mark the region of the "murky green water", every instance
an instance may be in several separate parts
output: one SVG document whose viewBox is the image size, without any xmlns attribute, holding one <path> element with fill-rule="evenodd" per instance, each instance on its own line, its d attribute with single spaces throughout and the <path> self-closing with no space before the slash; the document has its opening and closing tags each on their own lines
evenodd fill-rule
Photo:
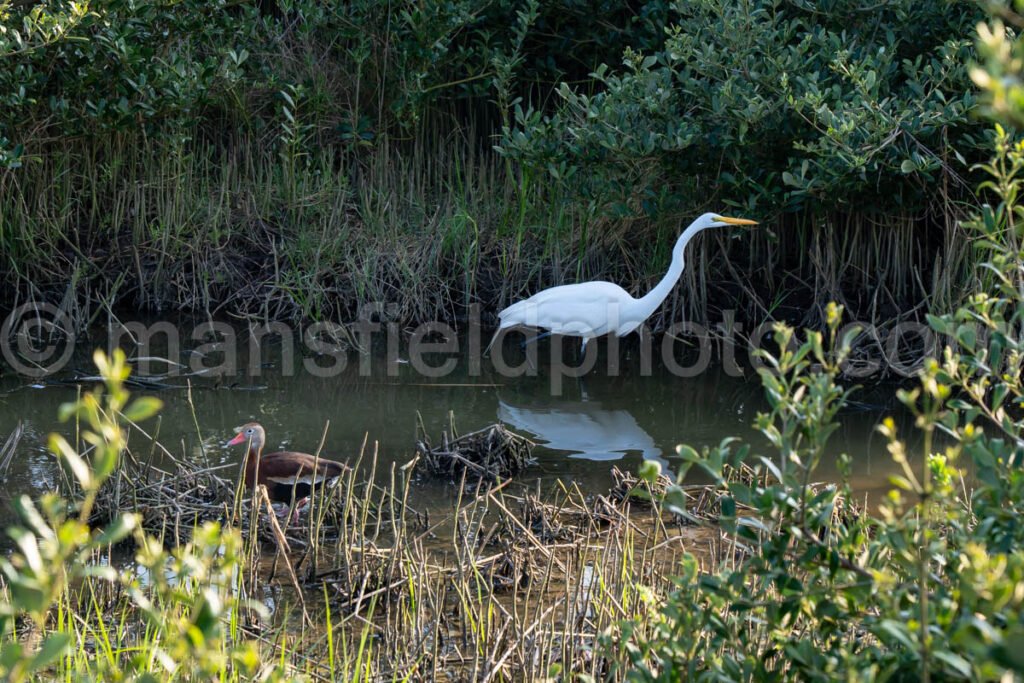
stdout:
<svg viewBox="0 0 1024 683">
<path fill-rule="evenodd" d="M 503 378 L 485 358 L 477 375 L 462 356 L 455 370 L 438 379 L 425 378 L 406 362 L 389 363 L 383 354 L 370 355 L 361 366 L 355 353 L 344 372 L 335 377 L 316 377 L 284 362 L 270 350 L 257 378 L 242 372 L 219 380 L 191 377 L 196 431 L 185 378 L 166 378 L 164 383 L 178 386 L 153 392 L 166 402 L 158 438 L 175 455 L 211 465 L 239 463 L 242 449 L 225 447 L 235 426 L 251 420 L 262 422 L 268 433 L 268 448 L 314 451 L 326 427 L 325 456 L 344 461 L 356 458 L 364 440 L 378 448 L 381 464 L 404 463 L 412 458 L 418 413 L 429 432 L 437 438 L 448 425 L 450 412 L 460 433 L 475 430 L 499 421 L 536 441 L 537 464 L 524 476 L 528 479 L 576 481 L 584 491 L 605 492 L 611 467 L 634 468 L 645 458 L 655 458 L 671 469 L 675 446 L 682 441 L 699 449 L 732 435 L 749 439 L 765 454 L 768 447 L 751 426 L 757 412 L 766 409 L 759 380 L 749 368 L 741 378 L 714 367 L 690 379 L 675 376 L 655 359 L 648 376 L 633 349 L 620 349 L 622 359 L 616 376 L 609 376 L 604 348 L 596 368 L 580 380 L 564 378 L 560 397 L 552 395 L 550 369 L 542 363 L 524 377 Z M 90 372 L 87 354 L 79 354 L 65 371 L 36 384 L 10 374 L 0 378 L 0 441 L 21 421 L 26 433 L 6 474 L 3 496 L 52 488 L 59 473 L 44 444 L 50 431 L 72 432 L 55 418 L 60 404 L 75 399 L 76 385 L 59 383 Z M 842 414 L 843 427 L 832 437 L 832 457 L 823 462 L 818 480 L 838 478 L 834 456 L 844 451 L 853 457 L 852 483 L 858 490 L 872 495 L 884 488 L 893 467 L 874 425 L 896 409 L 892 402 L 894 386 L 872 386 L 857 393 L 858 405 Z M 438 485 L 419 484 L 421 504 L 441 503 Z M 135 433 L 132 447 L 148 451 L 146 440 Z"/>
</svg>

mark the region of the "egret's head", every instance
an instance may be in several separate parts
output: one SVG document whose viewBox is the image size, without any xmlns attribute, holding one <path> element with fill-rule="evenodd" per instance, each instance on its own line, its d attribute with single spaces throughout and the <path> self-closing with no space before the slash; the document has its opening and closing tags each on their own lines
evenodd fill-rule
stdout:
<svg viewBox="0 0 1024 683">
<path fill-rule="evenodd" d="M 704 224 L 703 227 L 721 227 L 733 225 L 736 226 L 745 226 L 749 227 L 757 225 L 757 221 L 746 219 L 729 217 L 714 213 L 705 213 L 696 220 Z"/>
<path fill-rule="evenodd" d="M 255 422 L 251 422 L 236 428 L 236 435 L 232 440 L 228 442 L 229 446 L 247 443 L 251 443 L 251 448 L 257 450 L 261 450 L 265 441 L 265 432 L 261 425 Z"/>
<path fill-rule="evenodd" d="M 758 222 L 748 219 L 734 218 L 715 213 L 705 213 L 695 219 L 679 237 L 676 248 L 680 256 L 690 240 L 703 230 L 710 228 L 730 226 L 755 226 Z"/>
</svg>

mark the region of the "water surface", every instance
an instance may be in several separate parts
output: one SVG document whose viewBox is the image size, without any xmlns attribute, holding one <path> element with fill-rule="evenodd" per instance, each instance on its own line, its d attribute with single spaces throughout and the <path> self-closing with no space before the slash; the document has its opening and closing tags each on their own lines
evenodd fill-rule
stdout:
<svg viewBox="0 0 1024 683">
<path fill-rule="evenodd" d="M 675 376 L 656 360 L 647 374 L 629 348 L 619 350 L 622 362 L 614 376 L 608 374 L 604 356 L 584 379 L 563 378 L 561 395 L 552 395 L 550 369 L 541 362 L 533 376 L 502 377 L 485 358 L 477 374 L 463 355 L 454 371 L 441 378 L 422 377 L 399 353 L 390 363 L 384 354 L 373 354 L 362 367 L 355 357 L 337 377 L 318 377 L 275 358 L 272 347 L 255 377 L 243 371 L 224 379 L 168 377 L 162 382 L 176 388 L 134 392 L 158 394 L 166 403 L 159 426 L 159 442 L 179 457 L 212 465 L 238 464 L 242 447 L 226 448 L 235 426 L 256 420 L 266 427 L 269 447 L 314 452 L 326 429 L 323 456 L 345 461 L 355 460 L 365 440 L 384 466 L 406 463 L 413 455 L 419 419 L 436 440 L 452 419 L 462 434 L 499 422 L 537 442 L 536 463 L 523 478 L 575 482 L 586 492 L 606 492 L 612 466 L 634 470 L 643 459 L 656 459 L 672 470 L 676 444 L 686 443 L 700 450 L 733 435 L 752 441 L 757 452 L 772 455 L 766 443 L 751 426 L 758 412 L 768 410 L 757 375 L 750 370 L 735 378 L 717 366 L 688 379 Z M 46 435 L 53 430 L 72 435 L 72 427 L 56 420 L 59 404 L 74 400 L 79 389 L 71 380 L 93 372 L 84 352 L 65 371 L 36 384 L 9 374 L 0 379 L 0 440 L 22 421 L 26 432 L 5 479 L 4 496 L 22 492 L 37 493 L 54 486 L 60 472 L 45 447 Z M 850 480 L 858 491 L 877 495 L 894 469 L 875 426 L 886 415 L 899 412 L 891 402 L 894 387 L 882 385 L 859 390 L 857 406 L 845 411 L 817 480 L 838 479 L 836 456 L 845 451 L 854 461 Z M 419 483 L 420 497 L 428 503 L 440 503 L 438 486 Z M 131 446 L 148 451 L 146 440 L 135 433 Z"/>
</svg>

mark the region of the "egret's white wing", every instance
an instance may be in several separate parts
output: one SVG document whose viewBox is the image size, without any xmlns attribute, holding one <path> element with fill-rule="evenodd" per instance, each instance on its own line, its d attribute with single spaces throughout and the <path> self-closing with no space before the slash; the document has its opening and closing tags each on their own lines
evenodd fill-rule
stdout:
<svg viewBox="0 0 1024 683">
<path fill-rule="evenodd" d="M 542 291 L 524 300 L 507 307 L 499 313 L 502 328 L 524 325 L 549 329 L 554 332 L 585 336 L 598 336 L 607 332 L 611 322 L 618 329 L 618 320 L 623 313 L 622 307 L 634 303 L 633 298 L 618 285 L 607 282 L 589 282 L 554 287 Z"/>
</svg>

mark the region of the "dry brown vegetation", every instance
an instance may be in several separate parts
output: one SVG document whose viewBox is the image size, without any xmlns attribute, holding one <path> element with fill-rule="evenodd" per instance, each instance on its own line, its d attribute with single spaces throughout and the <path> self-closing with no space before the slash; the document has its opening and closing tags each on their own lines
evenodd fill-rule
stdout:
<svg viewBox="0 0 1024 683">
<path fill-rule="evenodd" d="M 367 680 L 389 680 L 399 673 L 410 680 L 545 680 L 556 672 L 621 678 L 620 664 L 597 652 L 598 637 L 615 632 L 618 621 L 653 616 L 660 601 L 672 588 L 673 569 L 684 552 L 693 553 L 710 563 L 735 550 L 713 526 L 693 526 L 694 519 L 709 521 L 716 517 L 714 488 L 694 486 L 687 520 L 650 505 L 651 486 L 615 469 L 616 485 L 605 495 L 588 494 L 574 487 L 533 487 L 525 480 L 483 476 L 469 465 L 458 469 L 448 501 L 425 508 L 415 491 L 424 477 L 451 481 L 452 470 L 427 466 L 431 450 L 383 470 L 370 447 L 331 488 L 323 489 L 299 515 L 269 502 L 262 488 L 253 493 L 237 489 L 231 469 L 192 466 L 152 443 L 146 459 L 127 451 L 120 471 L 105 484 L 96 500 L 94 522 L 104 522 L 127 510 L 141 513 L 143 528 L 172 548 L 189 541 L 196 526 L 209 520 L 241 528 L 246 539 L 242 596 L 274 607 L 270 617 L 255 608 L 239 615 L 241 634 L 259 641 L 315 680 L 329 679 L 339 651 L 369 637 L 373 645 L 364 663 Z M 493 427 L 450 440 L 443 453 L 473 453 L 475 463 L 522 458 L 520 438 Z M 124 609 L 115 587 L 91 586 L 110 618 Z M 130 572 L 130 558 L 120 558 Z"/>
</svg>

